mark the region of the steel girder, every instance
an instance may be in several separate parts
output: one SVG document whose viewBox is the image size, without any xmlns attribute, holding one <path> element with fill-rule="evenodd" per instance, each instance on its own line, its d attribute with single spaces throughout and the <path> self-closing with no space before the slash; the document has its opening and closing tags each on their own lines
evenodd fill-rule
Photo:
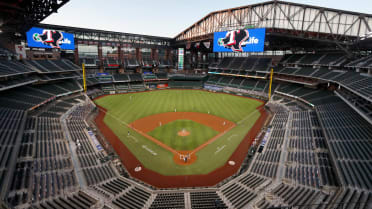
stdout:
<svg viewBox="0 0 372 209">
<path fill-rule="evenodd" d="M 56 11 L 70 0 L 25 0 L 21 1 L 17 0 L 7 0 L 9 1 L 0 2 L 0 20 L 2 20 L 2 24 L 0 27 L 6 32 L 23 32 L 28 30 L 31 26 L 40 22 L 50 15 Z"/>
<path fill-rule="evenodd" d="M 174 40 L 171 38 L 161 37 L 136 34 L 116 32 L 100 30 L 71 27 L 55 25 L 45 24 L 39 24 L 38 27 L 57 30 L 61 30 L 65 32 L 74 34 L 74 37 L 77 42 L 81 41 L 93 42 L 96 44 L 101 43 L 124 44 L 130 44 L 131 46 L 143 48 L 152 48 L 156 45 L 156 48 L 165 48 L 170 47 L 171 43 Z"/>
<path fill-rule="evenodd" d="M 222 31 L 240 29 L 247 27 L 266 28 L 276 31 L 286 31 L 290 30 L 299 37 L 328 40 L 333 41 L 337 44 L 345 44 L 371 31 L 372 27 L 372 15 L 313 6 L 279 1 L 271 1 L 262 3 L 213 12 L 209 14 L 176 36 L 175 38 L 177 42 L 192 41 L 199 40 L 203 37 L 210 36 L 215 32 Z"/>
</svg>

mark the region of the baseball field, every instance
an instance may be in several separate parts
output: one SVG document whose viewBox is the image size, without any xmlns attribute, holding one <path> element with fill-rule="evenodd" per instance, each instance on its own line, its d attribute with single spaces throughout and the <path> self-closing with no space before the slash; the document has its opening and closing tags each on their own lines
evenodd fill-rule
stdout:
<svg viewBox="0 0 372 209">
<path fill-rule="evenodd" d="M 220 167 L 225 165 L 232 154 L 259 117 L 261 113 L 256 109 L 264 103 L 257 100 L 226 94 L 195 90 L 161 90 L 126 94 L 110 95 L 96 99 L 96 104 L 104 109 L 105 113 L 103 121 L 139 161 L 144 167 L 165 176 L 196 175 L 207 174 Z"/>
</svg>

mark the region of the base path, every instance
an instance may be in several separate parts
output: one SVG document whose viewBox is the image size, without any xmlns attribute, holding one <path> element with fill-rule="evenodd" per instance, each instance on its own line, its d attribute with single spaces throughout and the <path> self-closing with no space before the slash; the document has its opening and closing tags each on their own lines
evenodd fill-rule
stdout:
<svg viewBox="0 0 372 209">
<path fill-rule="evenodd" d="M 195 153 L 214 141 L 220 137 L 234 127 L 236 127 L 234 123 L 226 119 L 216 116 L 204 113 L 192 112 L 169 112 L 165 113 L 161 113 L 144 117 L 133 122 L 128 126 L 165 149 L 171 151 L 174 155 L 174 160 L 177 164 L 184 165 L 189 165 L 196 161 L 196 157 Z M 172 148 L 153 137 L 147 134 L 156 128 L 176 120 L 182 120 L 191 120 L 203 125 L 207 126 L 219 132 L 219 134 L 209 140 L 193 150 L 175 150 Z M 186 154 L 190 155 L 191 159 L 186 161 L 180 158 L 180 154 Z"/>
<path fill-rule="evenodd" d="M 131 127 L 141 131 L 147 133 L 162 125 L 178 120 L 184 119 L 185 120 L 191 120 L 209 127 L 219 132 L 223 132 L 236 125 L 234 123 L 226 119 L 216 116 L 204 113 L 194 112 L 168 112 L 156 114 L 141 118 L 131 123 L 130 126 Z"/>
<path fill-rule="evenodd" d="M 115 150 L 124 165 L 131 176 L 147 183 L 155 187 L 160 188 L 194 187 L 214 186 L 221 181 L 231 176 L 237 172 L 248 153 L 248 150 L 256 136 L 267 119 L 267 114 L 263 107 L 264 104 L 256 109 L 260 111 L 261 115 L 234 152 L 223 166 L 207 174 L 203 175 L 168 176 L 162 175 L 143 166 L 139 160 L 135 156 L 104 122 L 103 120 L 106 113 L 105 109 L 97 105 L 100 110 L 98 115 L 95 120 L 97 126 L 108 141 Z M 139 166 L 143 169 L 139 172 L 135 172 L 135 168 Z M 234 161 L 236 165 L 232 166 L 227 163 L 230 161 Z"/>
</svg>

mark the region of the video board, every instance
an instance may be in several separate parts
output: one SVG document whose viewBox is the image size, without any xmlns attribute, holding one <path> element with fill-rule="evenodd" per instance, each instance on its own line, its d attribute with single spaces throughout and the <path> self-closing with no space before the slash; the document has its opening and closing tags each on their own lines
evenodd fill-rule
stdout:
<svg viewBox="0 0 372 209">
<path fill-rule="evenodd" d="M 54 30 L 45 29 L 34 27 L 33 26 L 26 34 L 28 47 L 45 48 L 56 48 L 66 50 L 74 50 L 75 48 L 74 39 L 74 35 L 72 34 Z"/>
<path fill-rule="evenodd" d="M 256 29 L 245 29 L 229 31 L 219 32 L 214 32 L 213 48 L 213 52 L 263 52 L 264 48 L 266 29 L 264 28 L 258 28 Z"/>
</svg>

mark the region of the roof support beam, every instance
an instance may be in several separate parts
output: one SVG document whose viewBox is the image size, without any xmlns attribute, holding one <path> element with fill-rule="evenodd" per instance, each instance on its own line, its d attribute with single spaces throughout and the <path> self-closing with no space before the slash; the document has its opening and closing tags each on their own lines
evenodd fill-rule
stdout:
<svg viewBox="0 0 372 209">
<path fill-rule="evenodd" d="M 268 29 L 278 29 L 284 33 L 296 34 L 303 37 L 307 36 L 316 37 L 320 39 L 337 42 L 350 42 L 358 38 L 358 35 L 367 33 L 372 30 L 372 26 L 367 24 L 372 19 L 372 15 L 351 12 L 294 3 L 277 1 L 267 2 L 236 8 L 212 12 L 187 29 L 176 36 L 177 41 L 186 40 L 191 40 L 195 37 L 199 37 L 204 35 L 223 30 L 230 30 L 239 29 L 243 26 L 248 25 L 254 25 L 257 27 L 264 27 Z M 350 18 L 353 22 L 350 26 Z M 359 25 L 354 25 L 358 23 L 359 21 Z M 359 33 L 357 30 L 359 27 Z"/>
</svg>

